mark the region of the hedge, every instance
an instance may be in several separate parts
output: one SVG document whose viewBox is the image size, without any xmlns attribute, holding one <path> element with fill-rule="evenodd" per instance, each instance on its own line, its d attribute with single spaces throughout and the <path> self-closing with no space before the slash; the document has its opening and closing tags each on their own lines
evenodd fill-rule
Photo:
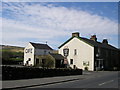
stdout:
<svg viewBox="0 0 120 90">
<path fill-rule="evenodd" d="M 2 60 L 2 65 L 20 65 L 18 64 L 23 63 L 23 60 Z"/>
<path fill-rule="evenodd" d="M 2 80 L 13 80 L 24 79 L 39 78 L 46 77 L 61 76 L 76 75 L 82 75 L 82 69 L 46 69 L 31 67 L 14 67 L 6 66 L 2 66 Z"/>
</svg>

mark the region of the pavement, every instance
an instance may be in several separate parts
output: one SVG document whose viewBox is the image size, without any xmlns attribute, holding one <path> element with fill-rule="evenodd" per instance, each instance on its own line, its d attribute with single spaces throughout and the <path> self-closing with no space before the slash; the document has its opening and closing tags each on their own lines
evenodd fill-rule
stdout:
<svg viewBox="0 0 120 90">
<path fill-rule="evenodd" d="M 64 76 L 51 77 L 43 78 L 28 79 L 16 80 L 14 80 L 2 81 L 2 89 L 19 89 L 31 87 L 39 86 L 52 84 L 57 83 L 67 82 L 71 81 L 84 80 L 82 79 L 94 78 L 99 77 L 106 74 L 106 75 L 110 73 L 109 71 L 104 72 L 104 71 L 97 72 L 97 71 L 92 72 L 86 71 L 85 72 L 84 70 L 83 75 L 78 75 Z"/>
</svg>

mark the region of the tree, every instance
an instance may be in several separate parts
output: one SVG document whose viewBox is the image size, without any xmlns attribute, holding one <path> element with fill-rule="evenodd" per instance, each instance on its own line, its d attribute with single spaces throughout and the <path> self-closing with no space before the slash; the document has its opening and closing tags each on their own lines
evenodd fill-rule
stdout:
<svg viewBox="0 0 120 90">
<path fill-rule="evenodd" d="M 34 66 L 38 67 L 49 68 L 53 68 L 54 66 L 54 59 L 49 55 L 39 55 L 41 56 L 37 56 L 35 57 L 39 59 L 39 63 L 38 63 Z"/>
<path fill-rule="evenodd" d="M 51 56 L 47 55 L 45 57 L 45 61 L 44 66 L 48 68 L 50 68 L 54 67 L 54 60 Z"/>
</svg>

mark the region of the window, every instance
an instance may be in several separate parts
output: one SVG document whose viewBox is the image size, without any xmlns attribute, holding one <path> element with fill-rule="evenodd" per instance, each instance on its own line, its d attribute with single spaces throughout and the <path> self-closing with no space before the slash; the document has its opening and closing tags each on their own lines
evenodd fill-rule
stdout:
<svg viewBox="0 0 120 90">
<path fill-rule="evenodd" d="M 84 60 L 83 62 L 83 66 L 87 65 L 86 64 Z"/>
<path fill-rule="evenodd" d="M 73 59 L 70 59 L 70 64 L 73 64 Z"/>
<path fill-rule="evenodd" d="M 99 47 L 98 50 L 99 55 L 101 51 Z"/>
<path fill-rule="evenodd" d="M 83 61 L 83 66 L 89 66 L 89 61 Z"/>
<path fill-rule="evenodd" d="M 74 49 L 74 55 L 77 55 L 77 49 Z"/>
</svg>

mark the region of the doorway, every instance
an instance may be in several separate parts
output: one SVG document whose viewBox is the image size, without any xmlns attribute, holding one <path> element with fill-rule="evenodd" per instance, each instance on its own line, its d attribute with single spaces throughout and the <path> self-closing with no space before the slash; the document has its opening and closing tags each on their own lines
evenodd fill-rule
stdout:
<svg viewBox="0 0 120 90">
<path fill-rule="evenodd" d="M 104 68 L 104 66 L 103 59 L 96 59 L 96 70 L 103 70 Z"/>
</svg>

